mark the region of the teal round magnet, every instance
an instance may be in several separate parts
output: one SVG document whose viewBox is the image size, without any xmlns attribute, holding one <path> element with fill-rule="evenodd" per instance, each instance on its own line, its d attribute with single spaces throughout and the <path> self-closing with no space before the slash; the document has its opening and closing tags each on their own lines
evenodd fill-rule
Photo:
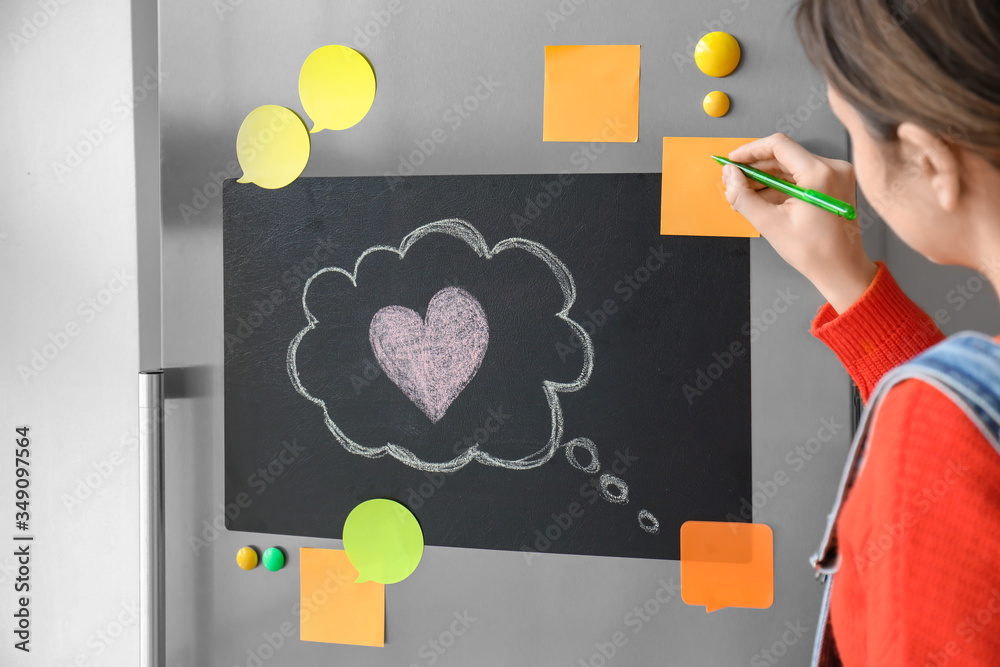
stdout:
<svg viewBox="0 0 1000 667">
<path fill-rule="evenodd" d="M 266 569 L 273 572 L 280 570 L 285 565 L 285 558 L 281 549 L 272 546 L 264 551 L 262 559 L 263 564 Z"/>
</svg>

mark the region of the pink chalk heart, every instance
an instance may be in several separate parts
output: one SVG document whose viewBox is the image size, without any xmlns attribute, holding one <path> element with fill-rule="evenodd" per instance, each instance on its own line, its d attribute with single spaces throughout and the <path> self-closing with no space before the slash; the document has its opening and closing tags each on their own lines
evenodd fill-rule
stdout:
<svg viewBox="0 0 1000 667">
<path fill-rule="evenodd" d="M 441 419 L 450 405 L 476 374 L 485 354 L 489 337 L 487 319 L 479 302 L 469 293 L 459 288 L 449 287 L 436 293 L 429 302 L 425 322 L 414 310 L 396 305 L 384 307 L 376 313 L 370 324 L 369 338 L 377 360 L 387 377 L 401 389 L 405 395 L 435 423 Z"/>
</svg>

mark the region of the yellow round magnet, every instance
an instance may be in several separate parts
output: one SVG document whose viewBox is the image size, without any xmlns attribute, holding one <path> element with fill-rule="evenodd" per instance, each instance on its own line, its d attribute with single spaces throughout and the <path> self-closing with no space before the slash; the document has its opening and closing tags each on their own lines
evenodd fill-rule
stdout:
<svg viewBox="0 0 1000 667">
<path fill-rule="evenodd" d="M 714 117 L 721 117 L 728 113 L 730 106 L 730 99 L 727 94 L 721 91 L 714 91 L 705 96 L 703 103 L 703 108 L 708 115 Z"/>
<path fill-rule="evenodd" d="M 246 546 L 238 550 L 236 561 L 239 567 L 245 570 L 252 570 L 257 566 L 258 558 L 256 551 L 253 547 Z"/>
<path fill-rule="evenodd" d="M 739 44 L 733 36 L 725 32 L 717 31 L 706 35 L 697 43 L 694 55 L 695 61 L 700 70 L 707 75 L 715 77 L 725 77 L 734 71 L 740 62 L 741 52 Z"/>
</svg>

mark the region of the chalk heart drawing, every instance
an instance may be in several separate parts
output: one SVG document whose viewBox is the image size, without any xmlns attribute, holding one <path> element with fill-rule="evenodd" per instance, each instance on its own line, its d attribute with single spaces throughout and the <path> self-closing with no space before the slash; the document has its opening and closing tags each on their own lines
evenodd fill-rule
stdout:
<svg viewBox="0 0 1000 667">
<path fill-rule="evenodd" d="M 386 375 L 434 424 L 442 418 L 450 405 L 477 373 L 486 351 L 489 337 L 487 318 L 481 304 L 467 291 L 450 286 L 437 292 L 429 302 L 425 322 L 414 310 L 396 305 L 388 306 L 375 313 L 369 328 L 369 338 L 377 360 Z"/>
<path fill-rule="evenodd" d="M 482 234 L 467 221 L 452 218 L 424 224 L 405 236 L 398 247 L 383 245 L 369 247 L 357 258 L 352 271 L 337 267 L 322 267 L 305 282 L 301 302 L 307 323 L 290 342 L 285 363 L 290 381 L 300 395 L 322 408 L 324 424 L 335 438 L 349 453 L 374 459 L 389 455 L 411 468 L 429 472 L 454 472 L 473 462 L 517 471 L 535 468 L 549 461 L 562 448 L 573 466 L 588 472 L 599 470 L 596 445 L 584 437 L 563 444 L 564 421 L 560 398 L 562 393 L 579 391 L 588 384 L 593 370 L 594 349 L 588 332 L 568 314 L 576 299 L 576 286 L 570 271 L 554 253 L 537 242 L 515 237 L 505 239 L 490 248 Z M 567 325 L 581 343 L 582 363 L 579 375 L 569 383 L 542 379 L 541 387 L 552 417 L 546 442 L 536 451 L 513 460 L 497 456 L 475 444 L 448 461 L 428 461 L 403 445 L 391 442 L 363 443 L 355 440 L 338 425 L 337 407 L 312 394 L 300 377 L 297 354 L 302 339 L 321 324 L 309 305 L 310 286 L 323 274 L 340 275 L 357 288 L 358 269 L 368 256 L 378 253 L 391 253 L 403 261 L 408 251 L 423 239 L 445 236 L 462 241 L 485 262 L 503 253 L 529 253 L 549 268 L 562 294 L 562 308 L 553 315 Z M 369 327 L 370 341 L 386 375 L 433 421 L 439 418 L 476 373 L 487 344 L 488 330 L 482 309 L 472 296 L 457 289 L 445 289 L 433 296 L 425 322 L 417 314 L 399 306 L 391 306 L 378 312 Z M 585 466 L 574 454 L 581 448 L 591 455 Z M 461 347 L 455 344 L 456 337 L 464 339 Z M 379 353 L 375 340 L 384 350 Z"/>
</svg>

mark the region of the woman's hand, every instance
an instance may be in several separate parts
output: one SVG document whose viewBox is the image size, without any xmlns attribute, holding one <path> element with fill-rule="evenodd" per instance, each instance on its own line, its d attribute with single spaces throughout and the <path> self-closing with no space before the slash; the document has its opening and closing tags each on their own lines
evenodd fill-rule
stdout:
<svg viewBox="0 0 1000 667">
<path fill-rule="evenodd" d="M 786 261 L 814 284 L 838 313 L 842 313 L 864 293 L 874 278 L 877 268 L 864 251 L 858 220 L 850 221 L 750 180 L 736 167 L 727 165 L 723 170 L 727 198 L 733 209 L 744 215 Z M 729 154 L 730 160 L 745 163 L 803 187 L 817 190 L 852 204 L 856 201 L 854 168 L 849 162 L 823 158 L 812 154 L 784 134 L 776 134 L 742 146 Z"/>
</svg>

